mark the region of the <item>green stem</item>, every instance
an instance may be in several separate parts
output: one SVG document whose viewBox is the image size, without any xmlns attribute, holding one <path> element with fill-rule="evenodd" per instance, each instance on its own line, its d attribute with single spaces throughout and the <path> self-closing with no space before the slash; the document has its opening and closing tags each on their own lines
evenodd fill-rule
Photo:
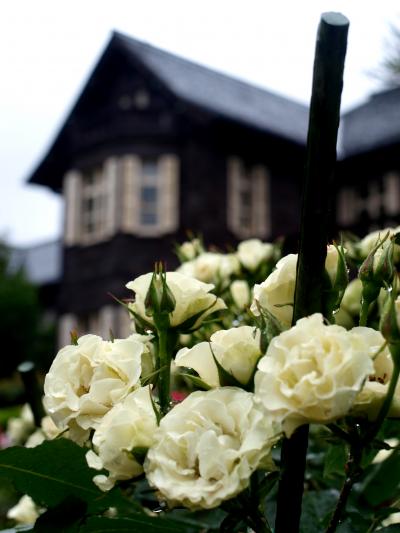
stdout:
<svg viewBox="0 0 400 533">
<path fill-rule="evenodd" d="M 370 302 L 364 298 L 363 298 L 361 302 L 361 308 L 360 315 L 359 326 L 366 326 L 367 324 L 368 317 L 370 305 Z"/>
<path fill-rule="evenodd" d="M 158 338 L 159 342 L 158 346 L 159 368 L 159 373 L 157 386 L 161 413 L 163 417 L 168 411 L 170 407 L 170 376 L 171 356 L 168 349 L 168 334 L 166 330 L 158 330 Z"/>
</svg>

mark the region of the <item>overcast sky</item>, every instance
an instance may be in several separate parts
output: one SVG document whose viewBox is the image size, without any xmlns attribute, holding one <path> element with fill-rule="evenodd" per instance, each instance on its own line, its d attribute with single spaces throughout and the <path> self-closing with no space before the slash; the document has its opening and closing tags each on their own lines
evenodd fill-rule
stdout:
<svg viewBox="0 0 400 533">
<path fill-rule="evenodd" d="M 339 10 L 351 20 L 343 99 L 343 109 L 354 106 L 378 88 L 376 81 L 367 74 L 380 62 L 389 30 L 389 24 L 399 23 L 400 7 L 398 0 L 367 1 L 363 0 L 219 0 L 11 0 L 1 2 L 0 21 L 0 171 L 1 196 L 0 219 L 0 237 L 17 246 L 39 243 L 57 237 L 61 230 L 61 203 L 59 198 L 42 187 L 23 185 L 26 178 L 45 153 L 110 37 L 111 30 L 115 29 L 182 56 L 303 102 L 309 102 L 316 30 L 321 12 Z"/>
</svg>

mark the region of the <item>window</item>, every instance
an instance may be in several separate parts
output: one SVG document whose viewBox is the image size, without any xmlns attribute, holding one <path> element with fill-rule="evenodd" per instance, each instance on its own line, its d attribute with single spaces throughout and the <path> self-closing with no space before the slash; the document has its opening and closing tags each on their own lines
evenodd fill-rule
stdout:
<svg viewBox="0 0 400 533">
<path fill-rule="evenodd" d="M 89 245 L 109 239 L 119 231 L 145 237 L 159 236 L 177 231 L 179 219 L 179 160 L 175 155 L 169 154 L 151 158 L 140 158 L 135 155 L 127 155 L 119 158 L 110 157 L 102 164 L 88 172 L 69 170 L 64 179 L 65 215 L 65 242 L 66 246 Z"/>
<path fill-rule="evenodd" d="M 178 208 L 178 188 L 179 182 L 177 157 L 173 155 L 165 155 L 160 157 L 142 158 L 130 154 L 123 159 L 123 203 L 122 226 L 124 231 L 144 237 L 150 237 L 162 235 L 177 230 L 179 217 Z"/>
<path fill-rule="evenodd" d="M 82 184 L 81 207 L 81 223 L 82 241 L 87 242 L 92 242 L 101 239 L 104 235 L 107 215 L 106 211 L 107 205 L 107 191 L 105 185 L 105 177 L 102 168 L 97 168 L 90 174 L 83 177 Z"/>
<path fill-rule="evenodd" d="M 355 186 L 342 188 L 338 193 L 337 208 L 339 225 L 343 227 L 349 227 L 359 222 L 360 218 L 363 213 L 367 216 L 370 222 L 370 230 L 375 229 L 384 225 L 394 225 L 399 223 L 396 220 L 400 214 L 400 177 L 398 173 L 394 172 L 389 172 L 383 176 L 381 180 L 371 180 L 366 185 L 366 189 L 363 195 Z"/>
<path fill-rule="evenodd" d="M 237 158 L 231 158 L 228 162 L 228 200 L 227 205 L 228 227 L 237 237 L 241 238 L 258 237 L 263 238 L 267 237 L 270 232 L 269 178 L 268 172 L 263 165 L 245 166 L 243 162 Z"/>
</svg>

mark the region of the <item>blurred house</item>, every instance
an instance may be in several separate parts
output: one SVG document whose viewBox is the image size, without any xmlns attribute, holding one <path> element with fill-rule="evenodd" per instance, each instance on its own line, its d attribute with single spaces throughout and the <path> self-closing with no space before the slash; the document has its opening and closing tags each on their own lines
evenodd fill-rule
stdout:
<svg viewBox="0 0 400 533">
<path fill-rule="evenodd" d="M 125 312 L 112 302 L 109 293 L 123 298 L 125 283 L 140 274 L 152 270 L 155 259 L 165 260 L 171 269 L 177 264 L 171 250 L 174 242 L 185 240 L 187 230 L 202 234 L 206 242 L 221 246 L 252 236 L 270 240 L 282 234 L 297 235 L 300 206 L 300 185 L 304 163 L 308 115 L 306 106 L 209 69 L 115 32 L 68 117 L 47 153 L 29 179 L 30 183 L 44 185 L 63 195 L 65 200 L 65 218 L 62 251 L 62 271 L 57 299 L 61 344 L 68 342 L 70 329 L 77 327 L 79 332 L 96 331 L 106 335 L 111 327 L 116 336 L 127 334 L 128 324 Z M 392 90 L 345 115 L 341 132 L 337 221 L 340 228 L 369 230 L 371 226 L 400 221 L 399 162 L 400 127 L 399 112 L 400 93 Z"/>
</svg>

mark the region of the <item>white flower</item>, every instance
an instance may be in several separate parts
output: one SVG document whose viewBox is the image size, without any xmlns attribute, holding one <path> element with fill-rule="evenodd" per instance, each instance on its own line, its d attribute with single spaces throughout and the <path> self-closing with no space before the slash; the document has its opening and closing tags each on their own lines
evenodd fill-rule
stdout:
<svg viewBox="0 0 400 533">
<path fill-rule="evenodd" d="M 393 371 L 393 361 L 387 346 L 383 348 L 385 341 L 381 333 L 370 328 L 353 328 L 356 330 L 370 330 L 368 341 L 370 354 L 374 359 L 374 367 L 373 371 L 364 385 L 361 391 L 357 396 L 351 411 L 352 414 L 357 415 L 367 416 L 369 420 L 375 420 L 386 396 Z M 400 382 L 398 382 L 395 392 L 388 414 L 389 417 L 396 418 L 400 417 Z"/>
<path fill-rule="evenodd" d="M 350 282 L 346 288 L 342 299 L 341 306 L 343 308 L 353 316 L 359 315 L 361 307 L 362 283 L 360 279 L 356 278 Z"/>
<path fill-rule="evenodd" d="M 179 246 L 179 256 L 182 257 L 186 261 L 192 260 L 203 251 L 202 242 L 198 239 L 194 239 L 183 243 Z"/>
<path fill-rule="evenodd" d="M 349 411 L 368 376 L 373 372 L 372 350 L 370 342 L 375 332 L 369 328 L 355 328 L 349 331 L 337 325 L 325 325 L 321 314 L 317 313 L 306 318 L 300 319 L 295 326 L 272 339 L 266 354 L 259 362 L 255 380 L 255 394 L 268 410 L 283 421 L 285 433 L 290 436 L 297 427 L 305 423 L 329 423 L 345 415 Z"/>
<path fill-rule="evenodd" d="M 204 392 L 194 392 L 182 402 L 174 407 L 161 421 L 156 437 L 156 444 L 149 450 L 144 467 L 150 485 L 156 487 L 162 496 L 171 505 L 181 504 L 191 509 L 207 509 L 215 507 L 238 494 L 248 486 L 251 474 L 258 468 L 267 468 L 271 466 L 270 451 L 277 438 L 279 427 L 254 399 L 254 395 L 237 388 L 225 387 Z"/>
<path fill-rule="evenodd" d="M 400 227 L 395 228 L 387 228 L 379 230 L 374 231 L 369 234 L 357 243 L 356 247 L 358 251 L 361 258 L 365 259 L 373 249 L 377 245 L 379 241 L 385 238 L 389 232 L 389 236 L 387 240 L 398 232 L 400 232 Z M 397 260 L 399 255 L 400 249 L 399 245 L 395 245 L 394 250 L 395 254 L 395 260 Z"/>
<path fill-rule="evenodd" d="M 290 327 L 292 321 L 295 286 L 296 282 L 297 254 L 290 254 L 280 259 L 276 265 L 276 269 L 271 273 L 263 283 L 254 285 L 253 302 L 251 306 L 251 310 L 257 317 L 259 314 L 258 305 L 264 308 L 279 320 L 282 325 L 286 328 Z M 325 267 L 333 284 L 335 279 L 338 260 L 338 252 L 335 246 L 328 245 Z"/>
<path fill-rule="evenodd" d="M 274 246 L 270 243 L 264 243 L 258 239 L 248 239 L 250 240 L 243 241 L 238 245 L 237 254 L 239 260 L 244 267 L 251 272 L 253 272 L 257 269 L 261 262 L 266 261 L 272 258 L 274 253 Z"/>
<path fill-rule="evenodd" d="M 244 385 L 248 383 L 255 369 L 257 362 L 261 355 L 260 346 L 260 331 L 250 326 L 242 326 L 225 330 L 221 330 L 214 333 L 210 339 L 210 343 L 204 342 L 198 344 L 191 348 L 182 348 L 177 354 L 175 360 L 176 365 L 194 369 L 202 380 L 211 387 L 218 387 L 220 384 L 217 367 L 212 354 L 212 350 L 216 358 L 220 365 L 238 381 Z"/>
<path fill-rule="evenodd" d="M 211 284 L 207 284 L 177 272 L 166 272 L 166 282 L 174 297 L 176 302 L 176 306 L 170 317 L 171 327 L 175 327 L 180 325 L 196 315 L 200 315 L 190 329 L 198 327 L 206 316 L 216 311 L 227 308 L 222 299 L 218 298 L 209 292 L 215 287 Z M 151 281 L 153 274 L 149 273 L 137 278 L 127 284 L 127 288 L 135 292 L 135 302 L 130 305 L 131 310 L 150 323 L 152 323 L 152 318 L 147 316 L 145 312 L 145 300 Z"/>
<path fill-rule="evenodd" d="M 238 309 L 242 310 L 243 309 L 250 304 L 251 291 L 247 281 L 243 280 L 236 280 L 231 283 L 230 288 L 231 295 L 234 303 Z"/>
<path fill-rule="evenodd" d="M 15 520 L 18 524 L 22 524 L 31 525 L 35 523 L 40 514 L 40 510 L 29 495 L 22 496 L 17 504 L 8 510 L 7 514 L 7 518 Z"/>
<path fill-rule="evenodd" d="M 132 450 L 139 449 L 144 450 L 150 447 L 154 441 L 154 435 L 157 428 L 157 422 L 150 397 L 150 388 L 146 386 L 133 392 L 126 397 L 123 402 L 117 404 L 105 415 L 94 433 L 92 440 L 95 452 L 90 450 L 86 455 L 87 461 L 90 467 L 100 470 L 104 468 L 109 471 L 109 476 L 99 475 L 94 477 L 93 481 L 103 490 L 108 490 L 112 488 L 117 480 L 128 480 L 138 476 L 143 472 L 143 467 L 135 458 Z"/>
<path fill-rule="evenodd" d="M 33 415 L 29 404 L 24 404 L 21 410 L 19 417 L 12 417 L 8 420 L 7 427 L 7 434 L 13 445 L 23 444 L 30 434 L 34 431 L 35 427 Z"/>
<path fill-rule="evenodd" d="M 96 428 L 104 415 L 118 402 L 124 399 L 131 391 L 140 386 L 141 360 L 145 348 L 143 343 L 133 338 L 105 341 L 94 335 L 86 335 L 77 340 L 77 345 L 69 345 L 60 350 L 55 358 L 45 379 L 44 390 L 45 394 L 44 403 L 46 409 L 58 427 L 62 429 L 70 428 L 69 435 L 71 439 L 81 442 L 87 438 L 90 428 Z"/>
<path fill-rule="evenodd" d="M 233 274 L 238 273 L 240 266 L 238 260 L 234 254 L 224 254 L 212 252 L 204 252 L 192 260 L 184 263 L 176 270 L 180 273 L 189 276 L 206 283 L 212 283 L 217 284 L 221 283 L 225 284 Z"/>
</svg>

